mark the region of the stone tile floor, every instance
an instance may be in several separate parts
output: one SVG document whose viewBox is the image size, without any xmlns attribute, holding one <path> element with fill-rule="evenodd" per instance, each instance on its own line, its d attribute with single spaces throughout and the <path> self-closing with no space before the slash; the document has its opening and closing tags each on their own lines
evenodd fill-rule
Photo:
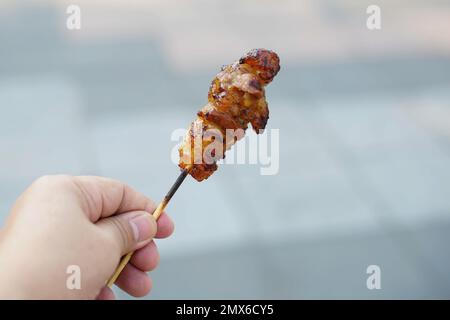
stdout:
<svg viewBox="0 0 450 320">
<path fill-rule="evenodd" d="M 450 107 L 450 60 L 447 56 L 414 50 L 420 43 L 407 47 L 412 52 L 377 57 L 307 62 L 308 53 L 298 54 L 303 60 L 288 58 L 280 75 L 267 91 L 272 113 L 269 128 L 280 128 L 280 170 L 276 176 L 260 176 L 258 165 L 223 165 L 211 179 L 200 184 L 190 179 L 185 182 L 168 209 L 176 221 L 177 231 L 171 239 L 159 242 L 162 258 L 160 268 L 154 272 L 154 291 L 149 298 L 448 298 L 450 293 L 450 256 L 446 245 L 450 240 L 450 133 L 448 118 Z M 55 27 L 60 18 L 54 9 L 24 6 L 18 13 L 0 21 L 0 41 L 5 44 L 0 50 L 0 222 L 4 219 L 13 201 L 32 180 L 43 174 L 56 173 L 105 175 L 123 180 L 157 200 L 162 197 L 179 172 L 170 157 L 176 142 L 171 140 L 172 130 L 186 127 L 202 104 L 216 64 L 209 53 L 205 69 L 195 63 L 199 57 L 166 53 L 183 44 L 184 34 L 204 29 L 186 23 L 196 13 L 189 11 L 180 22 L 191 29 L 178 35 L 156 25 L 177 21 L 176 16 L 165 16 L 151 23 L 137 22 L 152 29 L 132 37 L 123 34 L 105 39 L 96 34 L 94 40 L 70 41 Z M 366 290 L 366 267 L 375 263 L 382 268 L 382 290 Z M 334 22 L 344 13 L 330 3 L 320 2 L 327 13 L 324 19 L 334 12 Z M 153 28 L 169 35 L 166 42 L 155 39 Z M 36 18 L 36 29 L 22 24 L 30 17 Z M 143 18 L 131 10 L 124 13 L 124 23 L 135 15 Z M 309 11 L 318 9 L 310 2 L 305 2 Z M 27 41 L 10 36 L 11 29 Z M 293 57 L 294 48 L 284 50 L 288 57 Z M 268 35 L 268 45 L 278 43 Z M 185 68 L 193 62 L 195 69 Z"/>
</svg>

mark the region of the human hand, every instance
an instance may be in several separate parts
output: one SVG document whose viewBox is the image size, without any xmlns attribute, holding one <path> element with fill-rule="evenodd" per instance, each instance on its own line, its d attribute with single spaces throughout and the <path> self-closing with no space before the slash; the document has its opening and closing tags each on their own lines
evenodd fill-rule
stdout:
<svg viewBox="0 0 450 320">
<path fill-rule="evenodd" d="M 0 298 L 17 299 L 113 299 L 114 295 L 111 289 L 105 287 L 106 280 L 112 275 L 122 256 L 129 252 L 137 250 L 117 280 L 116 285 L 133 296 L 144 296 L 150 291 L 152 284 L 146 272 L 154 269 L 159 261 L 159 255 L 153 238 L 166 238 L 173 232 L 174 226 L 170 218 L 163 212 L 157 223 L 151 214 L 156 207 L 154 202 L 130 187 L 112 179 L 97 177 L 45 176 L 35 181 L 17 200 L 5 225 L 0 234 Z M 71 264 L 79 267 L 81 278 L 81 289 L 69 289 L 66 283 L 69 276 L 67 269 Z"/>
</svg>

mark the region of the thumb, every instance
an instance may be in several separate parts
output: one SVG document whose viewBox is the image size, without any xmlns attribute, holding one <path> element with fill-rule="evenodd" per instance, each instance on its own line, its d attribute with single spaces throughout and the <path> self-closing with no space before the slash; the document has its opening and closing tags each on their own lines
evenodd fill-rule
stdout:
<svg viewBox="0 0 450 320">
<path fill-rule="evenodd" d="M 100 220 L 96 225 L 100 227 L 117 245 L 121 251 L 121 255 L 124 255 L 132 251 L 139 249 L 149 243 L 152 238 L 156 235 L 157 227 L 155 218 L 147 212 L 143 211 L 136 211 L 127 213 L 108 217 Z"/>
</svg>

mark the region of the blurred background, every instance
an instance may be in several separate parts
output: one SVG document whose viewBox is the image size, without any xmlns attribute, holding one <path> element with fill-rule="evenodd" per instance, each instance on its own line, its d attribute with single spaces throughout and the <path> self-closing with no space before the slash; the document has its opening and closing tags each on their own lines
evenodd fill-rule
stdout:
<svg viewBox="0 0 450 320">
<path fill-rule="evenodd" d="M 167 208 L 177 224 L 173 238 L 159 242 L 161 257 L 160 267 L 153 273 L 154 287 L 149 299 L 268 298 L 306 299 L 363 298 L 450 298 L 450 26 L 450 5 L 449 1 L 284 0 L 211 1 L 203 0 L 126 0 L 0 1 L 0 224 L 17 196 L 38 176 L 57 173 L 102 175 L 122 180 L 158 201 L 162 198 L 180 172 L 169 156 L 176 143 L 169 138 L 174 129 L 187 127 L 205 101 L 209 84 L 221 66 L 232 62 L 251 48 L 264 47 L 278 52 L 283 68 L 266 92 L 271 112 L 268 128 L 280 128 L 280 172 L 274 176 L 261 176 L 257 165 L 223 165 L 210 180 L 200 183 L 188 178 Z M 81 30 L 66 29 L 67 8 L 71 3 L 81 7 Z M 368 30 L 366 8 L 373 3 L 381 7 L 381 30 Z M 367 266 L 378 265 L 381 269 L 381 290 L 367 290 Z M 119 298 L 131 298 L 118 291 Z"/>
</svg>

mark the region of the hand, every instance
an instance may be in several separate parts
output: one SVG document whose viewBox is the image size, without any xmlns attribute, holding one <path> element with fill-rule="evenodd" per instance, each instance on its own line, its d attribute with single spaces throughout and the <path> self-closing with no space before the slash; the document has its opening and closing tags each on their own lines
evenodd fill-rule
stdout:
<svg viewBox="0 0 450 320">
<path fill-rule="evenodd" d="M 117 280 L 116 285 L 133 296 L 144 296 L 151 290 L 151 280 L 145 272 L 155 269 L 160 258 L 153 238 L 167 238 L 173 231 L 174 227 L 170 218 L 163 213 L 157 223 L 151 214 L 156 208 L 155 203 L 130 187 L 114 180 L 97 177 L 47 176 L 38 179 L 21 195 L 13 207 L 5 226 L 0 232 L 0 298 L 17 299 L 113 299 L 114 295 L 111 289 L 105 287 L 106 280 L 112 275 L 122 256 L 129 252 L 137 250 Z M 67 285 L 68 266 L 78 266 L 80 271 L 81 289 L 69 289 Z"/>
</svg>

